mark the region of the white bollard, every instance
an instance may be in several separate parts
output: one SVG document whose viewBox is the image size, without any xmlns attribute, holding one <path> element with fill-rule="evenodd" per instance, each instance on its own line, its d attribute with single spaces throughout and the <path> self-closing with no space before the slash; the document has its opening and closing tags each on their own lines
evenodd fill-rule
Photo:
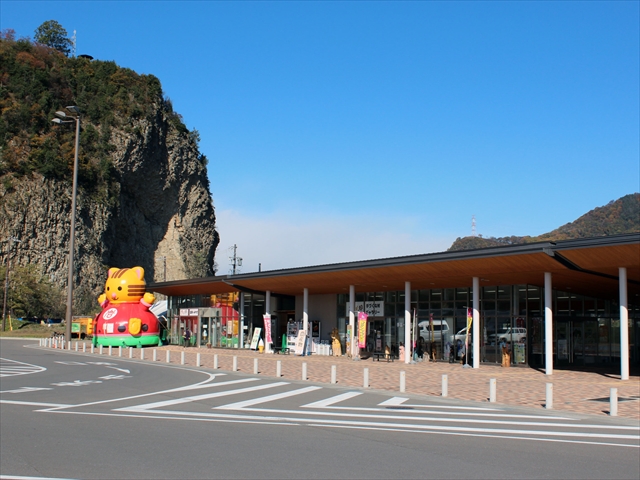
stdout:
<svg viewBox="0 0 640 480">
<path fill-rule="evenodd" d="M 68 346 L 68 350 L 71 351 L 72 349 L 72 343 L 73 342 L 69 341 Z"/>
<path fill-rule="evenodd" d="M 145 359 L 145 351 L 143 347 L 140 352 L 140 359 L 143 360 Z"/>
<path fill-rule="evenodd" d="M 121 357 L 122 357 L 122 346 L 119 346 L 118 349 L 118 356 Z"/>
<path fill-rule="evenodd" d="M 253 373 L 256 374 L 258 374 L 258 359 L 256 358 L 255 357 L 254 362 Z"/>
<path fill-rule="evenodd" d="M 276 364 L 276 377 L 278 377 L 278 378 L 282 376 L 282 364 L 281 360 L 278 360 Z"/>
<path fill-rule="evenodd" d="M 92 342 L 90 348 L 90 353 L 93 354 L 94 354 L 94 346 Z"/>
<path fill-rule="evenodd" d="M 237 370 L 238 372 L 238 358 L 237 356 L 233 356 L 233 360 L 232 371 L 236 372 Z"/>
<path fill-rule="evenodd" d="M 82 350 L 84 354 L 86 351 L 86 343 L 83 343 L 83 347 Z"/>
<path fill-rule="evenodd" d="M 617 388 L 611 388 L 610 391 L 610 416 L 617 416 L 618 414 L 618 395 Z"/>
<path fill-rule="evenodd" d="M 215 354 L 214 356 L 214 360 L 213 369 L 216 370 L 218 369 L 218 354 Z"/>
<path fill-rule="evenodd" d="M 166 363 L 170 363 L 170 352 L 168 349 L 166 352 Z"/>
<path fill-rule="evenodd" d="M 303 380 L 307 380 L 307 363 L 305 362 L 302 363 L 302 368 L 301 379 Z"/>
<path fill-rule="evenodd" d="M 365 388 L 369 388 L 369 368 L 367 367 L 366 366 L 363 370 L 363 387 Z"/>
<path fill-rule="evenodd" d="M 495 403 L 496 401 L 496 379 L 494 378 L 490 380 L 490 385 L 489 402 L 491 403 Z"/>
<path fill-rule="evenodd" d="M 553 407 L 553 383 L 546 383 L 546 396 L 545 409 L 552 409 Z"/>
<path fill-rule="evenodd" d="M 406 390 L 406 373 L 405 371 L 401 371 L 400 374 L 400 392 L 405 392 Z"/>
<path fill-rule="evenodd" d="M 103 347 L 102 343 L 99 347 L 99 354 L 102 355 L 103 353 Z"/>
<path fill-rule="evenodd" d="M 442 376 L 442 397 L 447 397 L 448 395 L 448 375 L 444 374 Z"/>
<path fill-rule="evenodd" d="M 181 365 L 184 365 L 185 363 L 185 353 L 183 350 L 181 353 Z"/>
<path fill-rule="evenodd" d="M 336 365 L 332 365 L 331 368 L 331 384 L 336 384 L 337 382 L 337 367 Z"/>
<path fill-rule="evenodd" d="M 154 362 L 157 361 L 157 351 L 158 350 L 154 349 L 153 350 L 152 358 Z"/>
<path fill-rule="evenodd" d="M 111 350 L 113 350 L 112 345 L 109 345 L 108 351 L 108 355 L 111 356 L 112 356 L 113 351 Z"/>
<path fill-rule="evenodd" d="M 133 347 L 129 347 L 129 358 L 133 358 Z"/>
<path fill-rule="evenodd" d="M 76 340 L 75 345 L 75 350 L 77 353 L 78 349 L 78 343 Z"/>
<path fill-rule="evenodd" d="M 199 367 L 201 366 L 201 353 L 197 353 L 196 358 L 196 366 Z"/>
</svg>

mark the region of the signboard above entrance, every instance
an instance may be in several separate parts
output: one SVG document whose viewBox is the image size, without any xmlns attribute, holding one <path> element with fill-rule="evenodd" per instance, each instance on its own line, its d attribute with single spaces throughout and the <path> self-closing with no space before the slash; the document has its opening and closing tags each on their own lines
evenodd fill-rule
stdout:
<svg viewBox="0 0 640 480">
<path fill-rule="evenodd" d="M 354 306 L 355 308 L 355 312 L 362 312 L 366 313 L 370 317 L 384 317 L 384 301 L 367 301 L 365 302 L 355 302 Z M 346 311 L 346 317 L 349 313 L 349 306 L 347 302 Z"/>
</svg>

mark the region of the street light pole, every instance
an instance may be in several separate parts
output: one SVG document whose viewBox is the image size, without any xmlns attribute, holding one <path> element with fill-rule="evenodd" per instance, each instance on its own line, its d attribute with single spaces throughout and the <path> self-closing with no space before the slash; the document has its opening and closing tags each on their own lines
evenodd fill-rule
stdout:
<svg viewBox="0 0 640 480">
<path fill-rule="evenodd" d="M 6 316 L 7 296 L 9 280 L 10 261 L 11 247 L 12 243 L 16 242 L 21 243 L 21 241 L 14 237 L 9 237 L 9 244 L 7 254 L 7 262 L 5 274 L 4 298 L 3 305 L 2 328 L 2 332 L 6 330 Z"/>
<path fill-rule="evenodd" d="M 65 320 L 65 341 L 70 343 L 71 339 L 72 309 L 73 295 L 74 250 L 75 246 L 75 229 L 76 207 L 77 188 L 78 166 L 79 139 L 80 127 L 80 109 L 76 106 L 69 106 L 65 109 L 74 115 L 68 115 L 64 112 L 60 111 L 56 112 L 56 117 L 52 121 L 57 124 L 70 123 L 74 120 L 76 124 L 74 166 L 72 193 L 71 218 L 68 269 L 68 290 Z"/>
</svg>

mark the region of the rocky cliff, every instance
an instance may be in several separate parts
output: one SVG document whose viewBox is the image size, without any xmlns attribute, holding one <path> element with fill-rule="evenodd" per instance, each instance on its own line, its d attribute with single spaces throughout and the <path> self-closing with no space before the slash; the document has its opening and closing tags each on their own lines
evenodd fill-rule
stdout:
<svg viewBox="0 0 640 480">
<path fill-rule="evenodd" d="M 37 264 L 41 272 L 66 288 L 67 279 L 75 124 L 53 126 L 51 120 L 58 109 L 74 104 L 81 110 L 80 167 L 76 222 L 75 265 L 76 311 L 92 301 L 103 287 L 107 268 L 139 265 L 145 268 L 147 282 L 213 275 L 214 255 L 219 241 L 207 174 L 207 160 L 198 150 L 198 132 L 188 130 L 162 93 L 158 79 L 117 67 L 114 63 L 67 58 L 55 51 L 21 40 L 3 38 L 0 42 L 0 209 L 0 237 L 3 263 L 10 244 L 13 260 L 20 264 Z M 7 241 L 11 236 L 19 239 L 20 243 Z"/>
</svg>

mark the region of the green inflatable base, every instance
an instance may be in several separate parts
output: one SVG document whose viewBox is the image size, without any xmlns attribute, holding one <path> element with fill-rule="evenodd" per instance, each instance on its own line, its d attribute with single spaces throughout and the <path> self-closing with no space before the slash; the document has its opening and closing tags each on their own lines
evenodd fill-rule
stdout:
<svg viewBox="0 0 640 480">
<path fill-rule="evenodd" d="M 96 346 L 100 345 L 118 347 L 120 346 L 125 347 L 135 347 L 139 348 L 149 346 L 161 346 L 162 344 L 159 335 L 148 335 L 139 337 L 127 336 L 94 336 L 94 345 Z"/>
</svg>

